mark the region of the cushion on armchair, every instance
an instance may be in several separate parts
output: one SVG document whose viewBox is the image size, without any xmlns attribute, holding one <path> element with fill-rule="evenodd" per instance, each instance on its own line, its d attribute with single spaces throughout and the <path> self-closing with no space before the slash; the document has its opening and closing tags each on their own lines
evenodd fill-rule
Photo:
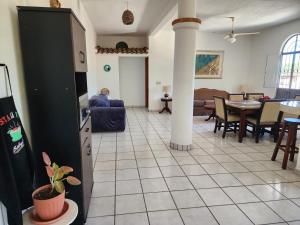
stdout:
<svg viewBox="0 0 300 225">
<path fill-rule="evenodd" d="M 215 103 L 215 101 L 213 100 L 205 100 L 205 105 L 214 105 Z"/>
<path fill-rule="evenodd" d="M 204 106 L 205 102 L 204 100 L 194 100 L 194 107 L 203 107 Z"/>
<path fill-rule="evenodd" d="M 123 100 L 110 100 L 110 107 L 124 107 L 124 103 Z"/>
</svg>

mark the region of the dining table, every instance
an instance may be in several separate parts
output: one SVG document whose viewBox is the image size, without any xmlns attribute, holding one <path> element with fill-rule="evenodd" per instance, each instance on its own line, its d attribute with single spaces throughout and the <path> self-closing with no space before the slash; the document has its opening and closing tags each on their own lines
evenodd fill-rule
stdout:
<svg viewBox="0 0 300 225">
<path fill-rule="evenodd" d="M 288 114 L 299 115 L 300 115 L 300 101 L 284 101 L 280 103 L 280 111 Z"/>
<path fill-rule="evenodd" d="M 238 136 L 238 140 L 241 144 L 243 140 L 244 139 L 242 138 L 246 136 L 246 119 L 247 115 L 255 114 L 260 108 L 261 106 L 261 102 L 253 100 L 234 100 L 236 101 L 230 100 L 224 100 L 228 110 L 239 113 L 240 117 L 239 130 Z"/>
<path fill-rule="evenodd" d="M 246 129 L 246 119 L 247 115 L 255 114 L 260 108 L 261 106 L 261 102 L 253 100 L 237 100 L 233 101 L 229 100 L 225 100 L 225 103 L 228 109 L 235 112 L 239 113 L 240 117 L 239 132 L 239 142 L 242 142 L 244 135 L 245 137 Z M 291 100 L 289 101 L 284 101 L 280 102 L 280 112 L 283 113 L 296 115 L 300 115 L 300 101 L 297 101 Z"/>
<path fill-rule="evenodd" d="M 238 141 L 241 143 L 246 134 L 246 119 L 247 115 L 254 114 L 258 112 L 258 111 L 261 107 L 261 102 L 253 100 L 241 100 L 235 101 L 225 100 L 225 103 L 228 109 L 228 110 L 236 112 L 240 114 L 239 134 Z M 279 110 L 281 115 L 280 117 L 284 114 L 293 115 L 299 118 L 300 114 L 300 101 L 290 100 L 287 100 L 280 102 L 280 106 Z M 300 170 L 300 154 L 298 154 L 298 157 L 296 167 L 297 170 Z"/>
</svg>

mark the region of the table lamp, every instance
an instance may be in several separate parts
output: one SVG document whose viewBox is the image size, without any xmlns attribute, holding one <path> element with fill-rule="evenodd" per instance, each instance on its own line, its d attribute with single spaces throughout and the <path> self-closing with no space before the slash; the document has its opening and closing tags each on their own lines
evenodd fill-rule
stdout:
<svg viewBox="0 0 300 225">
<path fill-rule="evenodd" d="M 248 85 L 243 84 L 242 86 L 241 84 L 239 88 L 241 93 L 244 94 L 248 91 Z"/>
<path fill-rule="evenodd" d="M 170 87 L 170 85 L 164 85 L 162 86 L 162 90 L 164 93 L 164 97 L 167 98 L 169 97 L 169 94 L 168 94 Z"/>
</svg>

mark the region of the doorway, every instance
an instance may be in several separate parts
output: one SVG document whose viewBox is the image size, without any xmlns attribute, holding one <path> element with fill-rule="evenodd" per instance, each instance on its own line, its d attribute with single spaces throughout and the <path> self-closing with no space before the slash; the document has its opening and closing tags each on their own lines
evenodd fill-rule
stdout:
<svg viewBox="0 0 300 225">
<path fill-rule="evenodd" d="M 145 57 L 119 57 L 119 69 L 120 79 L 119 77 L 120 85 L 120 96 L 124 103 L 126 107 L 146 107 L 146 85 L 147 81 L 146 79 L 145 72 L 146 62 Z"/>
</svg>

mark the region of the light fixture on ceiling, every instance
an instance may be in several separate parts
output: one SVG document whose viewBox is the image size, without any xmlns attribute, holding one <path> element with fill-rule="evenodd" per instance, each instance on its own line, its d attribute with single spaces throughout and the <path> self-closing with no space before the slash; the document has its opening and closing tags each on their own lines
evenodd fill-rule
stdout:
<svg viewBox="0 0 300 225">
<path fill-rule="evenodd" d="M 235 17 L 226 17 L 230 19 L 231 19 L 232 23 L 232 31 L 224 36 L 224 39 L 230 43 L 232 44 L 236 42 L 237 40 L 237 38 L 235 37 L 239 36 L 254 35 L 259 34 L 259 32 L 245 33 L 235 33 L 234 28 Z"/>
<path fill-rule="evenodd" d="M 131 12 L 128 8 L 128 0 L 127 3 L 127 9 L 123 12 L 122 16 L 122 20 L 125 25 L 129 25 L 133 24 L 134 20 L 134 16 L 132 12 L 132 10 Z"/>
<path fill-rule="evenodd" d="M 237 38 L 236 40 L 235 34 L 229 33 L 231 34 L 227 34 L 224 38 L 226 40 L 230 43 L 232 44 L 236 42 Z"/>
</svg>

